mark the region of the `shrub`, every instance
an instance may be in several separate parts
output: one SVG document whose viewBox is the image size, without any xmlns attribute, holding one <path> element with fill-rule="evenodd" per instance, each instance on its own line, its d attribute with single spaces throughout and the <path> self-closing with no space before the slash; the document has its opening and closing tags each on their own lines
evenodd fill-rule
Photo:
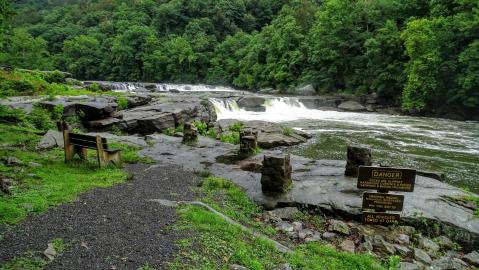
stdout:
<svg viewBox="0 0 479 270">
<path fill-rule="evenodd" d="M 7 106 L 1 105 L 0 106 L 0 122 L 12 123 L 16 123 L 20 124 L 26 122 L 26 116 L 23 110 L 19 109 L 14 109 Z"/>
<path fill-rule="evenodd" d="M 213 128 L 211 129 L 209 129 L 207 133 L 207 136 L 214 139 L 217 139 L 218 133 L 217 135 L 217 130 Z"/>
<path fill-rule="evenodd" d="M 233 132 L 231 133 L 225 134 L 221 134 L 220 137 L 221 142 L 227 143 L 234 144 L 236 145 L 240 143 L 240 137 L 238 132 Z"/>
<path fill-rule="evenodd" d="M 63 104 L 59 104 L 55 106 L 52 113 L 52 120 L 57 121 L 61 121 L 63 118 L 64 106 Z"/>
<path fill-rule="evenodd" d="M 162 132 L 166 135 L 171 136 L 173 136 L 175 133 L 175 128 L 169 127 L 171 128 L 168 128 Z"/>
<path fill-rule="evenodd" d="M 87 88 L 92 91 L 97 92 L 101 91 L 100 90 L 99 86 L 97 85 L 99 84 L 94 83 L 90 85 L 87 87 Z"/>
<path fill-rule="evenodd" d="M 205 136 L 207 134 L 208 128 L 207 124 L 205 122 L 199 121 L 194 121 L 194 126 L 198 129 L 198 133 L 203 136 Z"/>
<path fill-rule="evenodd" d="M 180 125 L 176 127 L 175 131 L 178 132 L 183 132 L 184 130 L 184 126 L 185 125 L 181 124 Z"/>
<path fill-rule="evenodd" d="M 244 126 L 245 125 L 241 122 L 237 122 L 235 123 L 229 127 L 229 130 L 235 132 L 240 132 Z"/>
<path fill-rule="evenodd" d="M 118 106 L 121 110 L 129 109 L 128 108 L 128 101 L 126 97 L 124 96 L 119 96 L 117 100 Z"/>
<path fill-rule="evenodd" d="M 65 75 L 61 72 L 57 70 L 54 70 L 56 71 L 44 73 L 43 76 L 44 80 L 48 82 L 49 83 L 65 83 Z"/>
<path fill-rule="evenodd" d="M 289 127 L 282 127 L 282 133 L 287 136 L 291 136 L 293 132 L 293 129 Z"/>
<path fill-rule="evenodd" d="M 36 128 L 41 130 L 45 130 L 54 129 L 55 125 L 51 118 L 51 114 L 46 110 L 42 108 L 38 107 L 34 107 L 32 111 L 27 117 L 28 122 L 34 126 Z"/>
</svg>

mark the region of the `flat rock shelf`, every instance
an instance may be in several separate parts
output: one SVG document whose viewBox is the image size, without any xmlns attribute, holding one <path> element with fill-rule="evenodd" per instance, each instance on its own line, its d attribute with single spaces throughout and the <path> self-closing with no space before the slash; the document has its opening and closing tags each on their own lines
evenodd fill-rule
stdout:
<svg viewBox="0 0 479 270">
<path fill-rule="evenodd" d="M 266 150 L 245 160 L 237 159 L 238 146 L 225 144 L 202 136 L 196 146 L 183 145 L 180 138 L 171 137 L 164 135 L 149 135 L 148 140 L 155 142 L 155 146 L 144 150 L 140 153 L 162 163 L 179 165 L 190 171 L 208 171 L 217 176 L 229 179 L 243 187 L 250 198 L 267 208 L 273 208 L 279 205 L 298 205 L 318 208 L 322 211 L 348 218 L 361 220 L 362 194 L 366 191 L 358 190 L 356 178 L 344 176 L 346 161 L 332 160 L 315 160 L 293 155 L 291 156 L 293 187 L 289 192 L 281 195 L 267 196 L 262 193 L 260 180 L 261 176 L 261 163 L 264 155 L 281 153 L 277 150 L 273 151 Z M 460 189 L 431 178 L 417 176 L 414 193 L 405 194 L 405 205 L 401 215 L 401 222 L 434 234 L 444 234 L 467 248 L 476 249 L 479 245 L 479 219 L 473 216 L 473 210 L 466 207 L 456 202 L 455 198 L 460 198 L 469 195 Z"/>
</svg>

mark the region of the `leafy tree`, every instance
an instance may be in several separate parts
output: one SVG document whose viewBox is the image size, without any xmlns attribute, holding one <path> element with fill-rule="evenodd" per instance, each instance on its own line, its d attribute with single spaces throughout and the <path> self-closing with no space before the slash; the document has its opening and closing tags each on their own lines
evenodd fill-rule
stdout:
<svg viewBox="0 0 479 270">
<path fill-rule="evenodd" d="M 36 38 L 32 37 L 27 31 L 20 29 L 15 29 L 12 35 L 6 37 L 7 41 L 4 49 L 4 53 L 0 53 L 0 61 L 11 66 L 22 68 L 39 69 L 52 69 L 52 64 L 49 58 L 49 53 L 47 49 L 47 45 L 45 40 L 39 37 Z"/>
<path fill-rule="evenodd" d="M 80 35 L 70 40 L 64 41 L 63 54 L 67 65 L 67 69 L 74 74 L 75 77 L 83 79 L 94 78 L 98 78 L 100 73 L 101 54 L 100 49 L 100 42 L 96 38 L 84 35 Z"/>
<path fill-rule="evenodd" d="M 403 108 L 422 111 L 428 106 L 428 100 L 437 95 L 439 67 L 441 61 L 438 41 L 434 29 L 434 22 L 427 19 L 419 19 L 408 22 L 406 30 L 401 34 L 405 42 L 406 52 L 410 59 L 407 65 L 407 83 L 403 93 Z"/>
</svg>

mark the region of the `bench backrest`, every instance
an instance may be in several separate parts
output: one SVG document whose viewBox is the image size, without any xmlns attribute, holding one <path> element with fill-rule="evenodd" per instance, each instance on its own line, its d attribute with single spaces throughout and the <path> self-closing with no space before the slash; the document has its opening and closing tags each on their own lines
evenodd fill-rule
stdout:
<svg viewBox="0 0 479 270">
<path fill-rule="evenodd" d="M 78 134 L 68 132 L 68 140 L 71 145 L 74 145 L 86 148 L 94 149 L 98 149 L 97 141 L 97 137 L 88 135 Z M 107 139 L 101 137 L 101 141 L 103 150 L 108 150 Z"/>
</svg>

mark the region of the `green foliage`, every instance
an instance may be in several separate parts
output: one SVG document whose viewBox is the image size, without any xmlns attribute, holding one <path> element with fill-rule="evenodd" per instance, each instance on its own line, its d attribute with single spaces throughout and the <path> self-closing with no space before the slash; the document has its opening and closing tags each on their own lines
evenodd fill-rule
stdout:
<svg viewBox="0 0 479 270">
<path fill-rule="evenodd" d="M 26 252 L 21 256 L 17 257 L 1 266 L 0 265 L 0 270 L 15 270 L 19 269 L 34 270 L 40 270 L 44 268 L 48 263 L 46 259 L 40 258 L 37 256 L 32 252 Z"/>
<path fill-rule="evenodd" d="M 93 83 L 89 85 L 88 88 L 89 90 L 95 92 L 99 92 L 100 90 L 100 89 L 97 83 Z"/>
<path fill-rule="evenodd" d="M 389 257 L 388 264 L 388 269 L 391 270 L 395 270 L 400 269 L 400 267 L 401 257 L 396 255 L 394 256 Z"/>
<path fill-rule="evenodd" d="M 206 136 L 208 131 L 208 126 L 205 122 L 201 121 L 194 121 L 193 124 L 197 129 L 199 134 L 203 136 Z"/>
<path fill-rule="evenodd" d="M 206 135 L 211 138 L 213 139 L 217 139 L 218 136 L 217 131 L 215 128 L 212 128 L 208 130 Z"/>
<path fill-rule="evenodd" d="M 0 98 L 9 96 L 44 95 L 48 95 L 52 97 L 56 95 L 74 95 L 95 94 L 90 91 L 81 89 L 73 89 L 62 83 L 57 83 L 53 81 L 64 80 L 64 76 L 59 72 L 50 72 L 26 71 L 15 70 L 11 72 L 2 70 L 0 68 Z M 49 79 L 52 83 L 48 82 Z"/>
<path fill-rule="evenodd" d="M 240 132 L 244 126 L 244 123 L 240 122 L 236 122 L 232 125 L 228 127 L 229 131 L 236 132 Z"/>
<path fill-rule="evenodd" d="M 467 196 L 464 198 L 467 202 L 468 201 L 472 202 L 475 206 L 474 217 L 475 215 L 478 219 L 479 217 L 479 196 L 471 195 L 472 196 Z"/>
<path fill-rule="evenodd" d="M 16 123 L 21 124 L 25 123 L 27 119 L 25 113 L 22 109 L 14 109 L 4 105 L 0 105 L 0 122 L 5 123 Z"/>
<path fill-rule="evenodd" d="M 0 224 L 16 224 L 29 214 L 37 214 L 42 213 L 51 207 L 74 200 L 79 194 L 88 190 L 99 187 L 108 187 L 126 180 L 127 176 L 122 169 L 114 167 L 99 169 L 95 157 L 95 151 L 88 151 L 89 161 L 76 161 L 65 165 L 62 148 L 42 152 L 38 152 L 34 150 L 41 137 L 35 134 L 39 130 L 32 130 L 14 125 L 0 124 L 0 144 L 10 146 L 0 150 L 0 156 L 13 156 L 20 159 L 25 165 L 32 161 L 43 165 L 37 168 L 23 167 L 20 172 L 13 167 L 0 165 L 1 174 L 14 180 L 10 192 L 13 194 L 0 196 Z M 152 163 L 149 159 L 141 158 L 137 155 L 139 148 L 125 145 L 112 143 L 112 147 L 122 150 L 122 160 L 127 163 L 147 162 Z M 53 242 L 60 250 L 63 245 L 59 239 Z"/>
<path fill-rule="evenodd" d="M 3 52 L 0 52 L 0 62 L 8 65 L 22 68 L 37 69 L 51 69 L 52 65 L 47 48 L 47 41 L 40 37 L 35 38 L 23 29 L 14 29 L 12 36 L 7 36 Z"/>
<path fill-rule="evenodd" d="M 474 0 L 442 1 L 388 0 L 384 1 L 314 0 L 231 0 L 213 1 L 209 0 L 137 1 L 128 4 L 120 0 L 99 0 L 86 5 L 76 1 L 40 5 L 36 2 L 24 1 L 16 5 L 17 16 L 15 29 L 4 38 L 6 46 L 0 55 L 0 63 L 24 68 L 55 68 L 72 72 L 77 78 L 125 81 L 137 81 L 204 82 L 226 84 L 248 89 L 274 88 L 292 94 L 297 85 L 312 84 L 323 93 L 347 92 L 355 94 L 376 93 L 409 110 L 422 112 L 453 111 L 467 116 L 479 112 L 478 45 L 479 35 L 477 28 L 479 2 Z M 0 2 L 0 28 L 10 13 L 7 2 Z"/>
<path fill-rule="evenodd" d="M 233 132 L 229 133 L 224 133 L 220 134 L 220 141 L 225 143 L 234 144 L 236 145 L 240 143 L 240 137 L 238 132 Z"/>
<path fill-rule="evenodd" d="M 166 129 L 162 132 L 166 135 L 171 136 L 175 135 L 175 132 L 176 134 L 175 128 L 174 128 L 171 127 Z"/>
<path fill-rule="evenodd" d="M 369 256 L 343 253 L 317 243 L 299 246 L 290 254 L 279 253 L 272 244 L 261 237 L 255 237 L 228 223 L 216 215 L 204 209 L 192 206 L 188 206 L 178 210 L 182 220 L 174 229 L 189 231 L 194 230 L 198 232 L 193 239 L 186 238 L 178 243 L 179 255 L 174 261 L 169 264 L 168 269 L 226 269 L 231 264 L 238 264 L 251 269 L 277 269 L 281 264 L 288 263 L 295 269 L 383 269 L 380 264 Z M 202 201 L 236 221 L 256 229 L 267 235 L 275 235 L 275 230 L 271 226 L 255 220 L 263 211 L 248 198 L 241 188 L 235 185 L 228 180 L 214 177 L 207 177 L 199 188 L 203 195 Z M 192 245 L 200 248 L 192 249 Z"/>
<path fill-rule="evenodd" d="M 51 116 L 50 112 L 40 107 L 34 107 L 34 108 L 31 113 L 27 116 L 27 121 L 35 128 L 40 130 L 44 130 L 55 129 L 56 125 L 51 118 Z"/>
<path fill-rule="evenodd" d="M 63 120 L 64 106 L 63 104 L 59 104 L 55 106 L 53 110 L 52 115 L 51 117 L 53 121 L 58 122 L 56 121 L 61 121 Z"/>
<path fill-rule="evenodd" d="M 44 80 L 48 82 L 49 83 L 56 83 L 58 84 L 65 83 L 65 75 L 61 72 L 57 70 L 54 70 L 56 71 L 45 73 L 44 76 Z"/>
<path fill-rule="evenodd" d="M 123 110 L 128 109 L 128 101 L 126 97 L 122 95 L 118 97 L 117 102 L 120 109 Z"/>
<path fill-rule="evenodd" d="M 293 129 L 289 127 L 285 127 L 287 126 L 283 127 L 282 128 L 282 133 L 287 136 L 291 136 L 293 132 Z"/>
</svg>

